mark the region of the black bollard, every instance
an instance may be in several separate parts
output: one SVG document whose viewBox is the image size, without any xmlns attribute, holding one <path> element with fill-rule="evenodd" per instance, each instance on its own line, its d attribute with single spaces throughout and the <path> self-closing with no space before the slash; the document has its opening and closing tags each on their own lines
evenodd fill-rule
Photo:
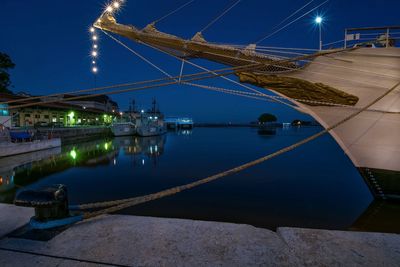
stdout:
<svg viewBox="0 0 400 267">
<path fill-rule="evenodd" d="M 39 222 L 45 222 L 62 219 L 69 217 L 68 198 L 67 193 L 67 189 L 65 185 L 57 184 L 59 185 L 55 185 L 41 188 L 37 190 L 25 190 L 20 192 L 16 197 L 14 203 L 18 206 L 31 207 L 35 207 L 35 215 L 34 219 Z"/>
</svg>

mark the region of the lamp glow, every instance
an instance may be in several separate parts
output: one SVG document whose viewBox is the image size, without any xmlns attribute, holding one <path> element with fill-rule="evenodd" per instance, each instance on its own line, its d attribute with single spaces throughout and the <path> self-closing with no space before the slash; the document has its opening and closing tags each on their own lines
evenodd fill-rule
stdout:
<svg viewBox="0 0 400 267">
<path fill-rule="evenodd" d="M 98 38 L 95 34 L 92 38 L 95 42 Z"/>
<path fill-rule="evenodd" d="M 112 6 L 108 6 L 106 9 L 107 12 L 112 12 L 113 11 L 113 7 Z"/>
<path fill-rule="evenodd" d="M 119 8 L 120 6 L 119 2 L 114 2 L 113 4 L 114 8 Z"/>
<path fill-rule="evenodd" d="M 98 47 L 97 43 L 96 45 L 95 43 L 93 46 L 94 49 L 97 49 Z"/>
<path fill-rule="evenodd" d="M 70 151 L 70 156 L 73 157 L 71 158 L 75 160 L 77 157 L 77 153 L 75 149 L 74 149 Z"/>
<path fill-rule="evenodd" d="M 91 27 L 90 30 L 91 33 L 94 33 L 95 32 L 95 28 L 93 27 Z"/>
<path fill-rule="evenodd" d="M 98 55 L 97 51 L 92 51 L 92 56 L 95 57 Z"/>
<path fill-rule="evenodd" d="M 97 67 L 93 67 L 92 70 L 93 73 L 97 73 L 98 72 L 98 68 Z"/>
<path fill-rule="evenodd" d="M 318 24 L 319 30 L 319 50 L 322 51 L 322 24 L 323 18 L 321 16 L 317 16 L 315 19 L 315 23 Z"/>
</svg>

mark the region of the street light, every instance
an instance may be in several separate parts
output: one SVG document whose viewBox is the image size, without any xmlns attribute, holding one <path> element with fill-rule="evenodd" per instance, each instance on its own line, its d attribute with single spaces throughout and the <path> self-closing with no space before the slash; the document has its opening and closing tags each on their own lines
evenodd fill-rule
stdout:
<svg viewBox="0 0 400 267">
<path fill-rule="evenodd" d="M 318 16 L 315 18 L 315 22 L 318 24 L 319 28 L 319 49 L 321 52 L 322 48 L 322 35 L 321 31 L 323 18 L 320 16 Z"/>
</svg>

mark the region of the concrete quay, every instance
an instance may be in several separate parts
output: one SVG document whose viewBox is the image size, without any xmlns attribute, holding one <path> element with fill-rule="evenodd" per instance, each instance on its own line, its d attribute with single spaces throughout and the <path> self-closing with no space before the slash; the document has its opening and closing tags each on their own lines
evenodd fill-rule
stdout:
<svg viewBox="0 0 400 267">
<path fill-rule="evenodd" d="M 0 205 L 0 236 L 0 266 L 170 266 L 400 266 L 400 235 L 392 234 L 321 230 L 293 228 L 278 228 L 276 232 L 247 225 L 227 223 L 118 215 L 106 215 L 76 224 L 46 242 L 7 237 L 3 235 L 23 225 L 33 213 L 32 209 L 4 205 Z"/>
<path fill-rule="evenodd" d="M 10 142 L 0 143 L 0 157 L 7 157 L 27 153 L 44 150 L 56 148 L 61 146 L 61 139 L 57 138 L 54 139 L 36 140 L 35 140 L 31 142 L 27 142 L 15 143 Z"/>
</svg>

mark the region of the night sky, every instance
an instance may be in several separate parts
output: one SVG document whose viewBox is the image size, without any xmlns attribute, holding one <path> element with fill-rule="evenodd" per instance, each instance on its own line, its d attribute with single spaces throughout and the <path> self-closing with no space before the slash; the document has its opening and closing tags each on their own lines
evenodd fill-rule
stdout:
<svg viewBox="0 0 400 267">
<path fill-rule="evenodd" d="M 0 33 L 0 51 L 8 53 L 16 64 L 16 68 L 11 72 L 14 92 L 24 91 L 34 95 L 57 93 L 94 87 L 95 83 L 91 68 L 89 27 L 102 11 L 107 1 L 101 0 L 73 0 L 63 1 L 37 0 L 1 0 Z M 186 86 L 171 86 L 162 88 L 111 96 L 123 109 L 127 109 L 130 100 L 135 99 L 139 106 L 145 108 L 149 106 L 153 97 L 157 97 L 161 110 L 168 116 L 191 116 L 198 122 L 246 122 L 254 120 L 263 112 L 275 113 L 280 121 L 290 121 L 296 118 L 306 119 L 308 117 L 281 105 L 208 91 Z M 323 6 L 261 44 L 267 46 L 318 48 L 318 31 L 313 21 L 316 16 L 320 14 L 324 16 L 323 39 L 325 43 L 342 39 L 345 27 L 357 27 L 399 25 L 400 0 L 332 0 Z M 252 43 L 271 32 L 274 26 L 310 0 L 284 0 L 276 1 L 254 0 L 243 0 L 235 8 L 203 34 L 206 39 L 213 42 L 244 44 Z M 97 86 L 109 85 L 164 77 L 163 75 L 103 34 L 100 34 L 99 72 L 97 76 Z M 186 38 L 190 38 L 226 8 L 233 0 L 197 0 L 186 8 L 157 24 L 157 29 Z M 155 20 L 189 0 L 127 0 L 126 4 L 117 17 L 118 22 L 135 25 L 140 28 Z M 127 40 L 123 40 L 131 47 L 156 63 L 173 75 L 179 74 L 180 62 L 140 45 Z M 218 79 L 201 82 L 231 89 L 241 89 L 240 87 Z M 219 68 L 222 66 L 197 59 L 196 63 L 211 68 Z M 322 2 L 323 0 L 316 0 L 296 17 Z M 187 66 L 184 73 L 191 73 L 198 70 Z"/>
</svg>

